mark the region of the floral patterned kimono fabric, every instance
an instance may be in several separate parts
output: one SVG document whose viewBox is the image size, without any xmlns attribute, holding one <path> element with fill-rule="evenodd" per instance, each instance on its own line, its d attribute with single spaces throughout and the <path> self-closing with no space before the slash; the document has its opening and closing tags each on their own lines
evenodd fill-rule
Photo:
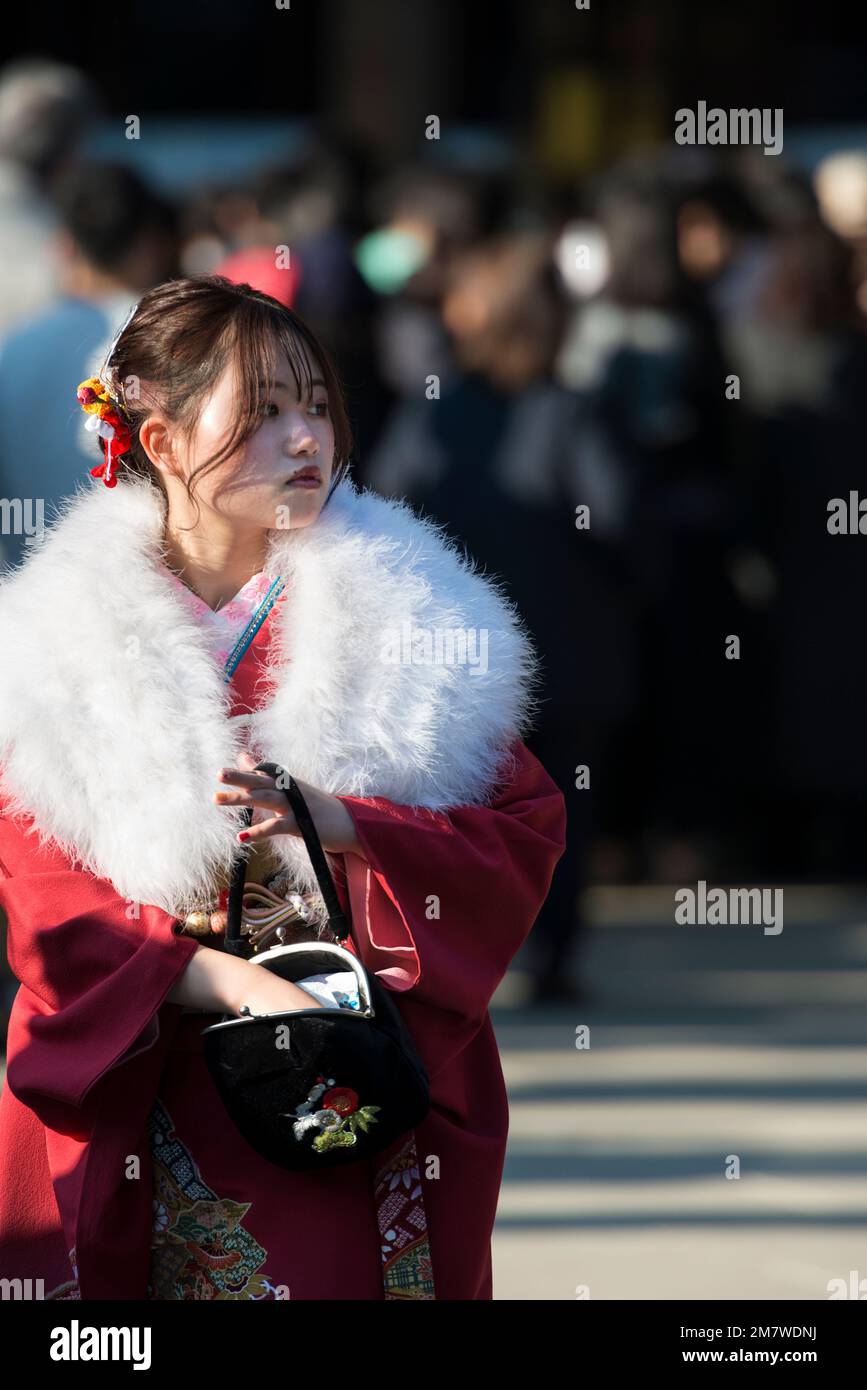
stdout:
<svg viewBox="0 0 867 1390">
<path fill-rule="evenodd" d="M 399 805 L 380 797 L 343 796 L 365 854 L 330 855 L 338 894 L 353 926 L 348 947 L 394 996 L 431 1077 L 431 1110 L 423 1121 L 374 1160 L 322 1172 L 288 1172 L 260 1157 L 232 1126 L 203 1060 L 201 1033 L 217 1016 L 183 1010 L 165 1000 L 198 946 L 162 908 L 140 904 L 136 920 L 111 883 L 77 867 L 54 846 L 41 845 L 26 816 L 0 812 L 0 904 L 7 916 L 10 965 L 20 982 L 9 1025 L 7 1081 L 0 1102 L 0 1276 L 42 1279 L 46 1297 L 96 1299 L 491 1299 L 490 1245 L 508 1133 L 507 1092 L 487 1005 L 545 898 L 566 835 L 563 793 L 519 739 L 509 780 L 487 806 L 456 806 L 446 813 Z M 265 620 L 231 680 L 231 715 L 242 715 L 267 696 L 262 677 L 273 623 Z M 262 592 L 256 577 L 213 624 L 215 655 L 231 648 L 231 636 Z M 441 919 L 431 920 L 427 906 L 432 884 L 444 903 Z"/>
</svg>

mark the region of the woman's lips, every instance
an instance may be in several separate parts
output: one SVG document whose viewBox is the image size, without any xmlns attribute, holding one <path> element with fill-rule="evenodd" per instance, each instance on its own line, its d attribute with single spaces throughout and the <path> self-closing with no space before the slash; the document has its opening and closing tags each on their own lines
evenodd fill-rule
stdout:
<svg viewBox="0 0 867 1390">
<path fill-rule="evenodd" d="M 314 489 L 318 489 L 321 485 L 321 478 L 308 477 L 300 477 L 289 481 L 285 486 L 292 487 Z"/>
</svg>

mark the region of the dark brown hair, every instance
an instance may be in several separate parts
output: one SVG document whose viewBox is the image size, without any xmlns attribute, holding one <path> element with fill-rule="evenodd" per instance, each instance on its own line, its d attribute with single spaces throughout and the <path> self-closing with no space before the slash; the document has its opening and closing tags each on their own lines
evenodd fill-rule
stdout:
<svg viewBox="0 0 867 1390">
<path fill-rule="evenodd" d="M 140 443 L 139 432 L 152 407 L 137 396 L 136 381 L 151 384 L 162 412 L 190 438 L 206 401 L 231 359 L 237 362 L 240 393 L 237 425 L 221 449 L 194 469 L 185 486 L 192 501 L 194 479 L 219 465 L 250 439 L 261 423 L 260 409 L 269 392 L 258 384 L 276 379 L 279 353 L 287 355 L 300 399 L 308 399 L 312 389 L 312 368 L 319 367 L 327 390 L 335 447 L 329 498 L 347 470 L 353 443 L 343 394 L 332 360 L 309 327 L 289 308 L 246 283 L 236 284 L 219 275 L 174 279 L 145 292 L 112 352 L 105 372 L 126 409 L 132 433 L 132 448 L 120 458 L 116 476 L 141 475 L 164 492 L 160 475 Z"/>
</svg>

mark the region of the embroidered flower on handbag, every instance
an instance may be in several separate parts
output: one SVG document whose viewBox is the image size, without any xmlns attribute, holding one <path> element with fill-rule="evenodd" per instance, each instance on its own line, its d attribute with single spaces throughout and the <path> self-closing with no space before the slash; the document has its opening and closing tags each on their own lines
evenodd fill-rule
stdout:
<svg viewBox="0 0 867 1390">
<path fill-rule="evenodd" d="M 323 1106 L 336 1111 L 339 1115 L 344 1116 L 353 1113 L 359 1109 L 359 1099 L 357 1093 L 347 1087 L 333 1087 L 323 1097 Z"/>
<path fill-rule="evenodd" d="M 318 1152 L 322 1152 L 339 1147 L 350 1147 L 357 1142 L 355 1133 L 342 1129 L 329 1130 L 313 1139 L 313 1147 Z"/>
<path fill-rule="evenodd" d="M 332 1148 L 353 1146 L 357 1141 L 357 1129 L 367 1132 L 371 1123 L 377 1123 L 376 1114 L 380 1106 L 360 1106 L 358 1094 L 352 1088 L 336 1086 L 334 1078 L 325 1078 L 320 1076 L 310 1091 L 306 1100 L 293 1112 L 287 1112 L 288 1116 L 294 1119 L 293 1134 L 300 1141 L 309 1130 L 317 1130 L 311 1145 L 318 1152 L 325 1152 Z M 321 1108 L 313 1110 L 316 1103 L 321 1103 Z"/>
</svg>

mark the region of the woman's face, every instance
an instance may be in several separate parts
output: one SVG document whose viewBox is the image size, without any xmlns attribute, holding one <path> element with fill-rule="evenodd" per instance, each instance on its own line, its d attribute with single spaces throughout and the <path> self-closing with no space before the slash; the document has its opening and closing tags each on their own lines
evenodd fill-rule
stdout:
<svg viewBox="0 0 867 1390">
<path fill-rule="evenodd" d="M 213 512 L 241 527 L 293 529 L 310 525 L 317 518 L 328 495 L 334 460 L 334 431 L 329 412 L 328 396 L 318 365 L 311 360 L 312 391 L 309 398 L 300 399 L 288 358 L 284 355 L 278 358 L 276 377 L 263 391 L 260 428 L 236 453 L 195 480 L 194 495 L 202 509 Z M 174 440 L 175 456 L 180 471 L 185 479 L 228 440 L 236 419 L 238 388 L 235 364 L 229 364 L 203 408 L 192 440 Z M 164 476 L 171 504 L 187 496 L 181 478 Z"/>
</svg>

